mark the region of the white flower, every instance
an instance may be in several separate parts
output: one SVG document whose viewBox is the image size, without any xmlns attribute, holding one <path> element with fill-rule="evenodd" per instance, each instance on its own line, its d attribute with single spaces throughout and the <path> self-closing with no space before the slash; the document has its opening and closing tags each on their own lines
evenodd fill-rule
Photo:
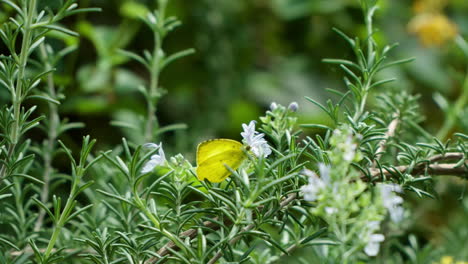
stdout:
<svg viewBox="0 0 468 264">
<path fill-rule="evenodd" d="M 304 199 L 308 201 L 316 201 L 319 191 L 324 188 L 331 185 L 330 172 L 331 167 L 323 163 L 319 163 L 318 165 L 320 177 L 314 172 L 310 170 L 306 169 L 302 170 L 301 174 L 309 177 L 309 183 L 301 188 L 301 189 L 304 194 Z M 335 212 L 336 208 L 329 208 L 327 213 L 331 214 Z"/>
<path fill-rule="evenodd" d="M 351 135 L 349 135 L 346 140 L 345 143 L 346 148 L 343 158 L 344 156 L 345 161 L 351 162 L 354 159 L 357 146 L 357 145 L 353 143 L 353 139 Z"/>
<path fill-rule="evenodd" d="M 396 206 L 391 210 L 389 210 L 391 220 L 395 223 L 398 223 L 402 221 L 404 217 L 404 212 L 405 212 L 403 207 L 401 206 Z"/>
<path fill-rule="evenodd" d="M 267 142 L 264 138 L 264 134 L 260 133 L 255 130 L 255 121 L 252 121 L 248 124 L 250 125 L 242 124 L 242 126 L 244 130 L 241 134 L 245 142 L 251 149 L 254 154 L 258 157 L 266 157 L 271 154 L 272 151 L 271 151 L 270 147 Z"/>
<path fill-rule="evenodd" d="M 371 234 L 368 242 L 365 248 L 364 247 L 364 252 L 369 256 L 375 256 L 378 254 L 380 246 L 380 243 L 384 241 L 385 238 L 384 235 L 380 234 Z"/>
<path fill-rule="evenodd" d="M 142 146 L 149 148 L 155 148 L 159 149 L 157 154 L 152 155 L 150 159 L 143 167 L 141 171 L 143 173 L 147 173 L 153 170 L 155 167 L 164 165 L 166 162 L 165 154 L 162 147 L 162 143 L 158 144 L 152 143 L 147 143 Z"/>
<path fill-rule="evenodd" d="M 325 212 L 330 215 L 338 212 L 338 209 L 333 207 L 325 207 Z"/>
<path fill-rule="evenodd" d="M 241 132 L 241 135 L 247 144 L 250 144 L 253 140 L 254 137 L 257 132 L 255 130 L 255 121 L 252 121 L 248 124 L 250 125 L 242 124 L 243 132 Z"/>
<path fill-rule="evenodd" d="M 330 179 L 330 166 L 326 165 L 323 163 L 319 163 L 318 165 L 320 174 L 320 177 L 326 184 L 330 184 L 331 180 Z"/>
<path fill-rule="evenodd" d="M 400 185 L 393 183 L 384 183 L 380 184 L 382 192 L 389 193 L 395 192 L 400 193 L 404 192 L 403 191 Z"/>
<path fill-rule="evenodd" d="M 301 190 L 304 194 L 304 199 L 307 201 L 315 201 L 318 197 L 318 195 L 319 191 L 326 187 L 326 183 L 320 178 L 312 171 L 307 169 L 304 169 L 301 173 L 304 175 L 309 177 L 309 182 L 308 184 L 301 187 Z"/>
<path fill-rule="evenodd" d="M 368 230 L 371 230 L 368 232 L 373 233 L 380 228 L 380 223 L 382 222 L 378 221 L 370 221 L 367 225 Z"/>
<path fill-rule="evenodd" d="M 401 193 L 402 189 L 399 185 L 395 184 L 380 184 L 380 188 L 382 197 L 383 205 L 388 211 L 390 215 L 391 220 L 396 223 L 400 222 L 403 218 L 404 214 L 404 210 L 401 205 L 403 202 L 403 198 L 397 195 L 395 192 Z"/>
<path fill-rule="evenodd" d="M 308 179 L 312 178 L 310 177 L 314 178 L 318 177 L 315 172 L 311 171 L 313 170 L 306 169 L 304 169 L 299 173 L 310 178 Z"/>
</svg>

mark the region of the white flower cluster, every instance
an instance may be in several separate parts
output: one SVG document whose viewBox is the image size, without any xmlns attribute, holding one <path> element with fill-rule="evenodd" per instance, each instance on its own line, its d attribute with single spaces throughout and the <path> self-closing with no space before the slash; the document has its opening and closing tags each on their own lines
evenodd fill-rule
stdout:
<svg viewBox="0 0 468 264">
<path fill-rule="evenodd" d="M 403 199 L 395 193 L 401 193 L 402 189 L 399 185 L 395 184 L 379 184 L 379 186 L 384 207 L 388 210 L 391 220 L 396 223 L 400 222 L 403 218 L 404 214 L 404 210 L 401 204 L 403 203 Z M 381 234 L 374 234 L 372 230 L 372 234 L 368 238 L 368 243 L 364 249 L 365 253 L 369 256 L 376 256 L 379 251 L 380 243 L 384 241 L 385 237 Z M 379 221 L 374 221 L 369 224 L 370 230 L 374 229 L 377 230 L 380 223 Z"/>
<path fill-rule="evenodd" d="M 404 210 L 401 205 L 403 202 L 403 198 L 397 195 L 396 193 L 402 193 L 402 189 L 399 185 L 395 184 L 380 184 L 380 190 L 384 207 L 388 210 L 391 220 L 395 223 L 400 222 L 403 218 L 404 214 Z"/>
<path fill-rule="evenodd" d="M 320 177 L 314 172 L 305 168 L 302 172 L 302 174 L 309 177 L 309 180 L 307 185 L 302 186 L 301 190 L 304 194 L 304 199 L 307 201 L 315 201 L 318 197 L 318 193 L 328 185 L 330 185 L 330 167 L 322 163 L 319 163 L 319 169 Z M 334 211 L 332 207 L 330 212 Z"/>
<path fill-rule="evenodd" d="M 248 125 L 244 124 L 242 124 L 242 126 L 244 130 L 241 134 L 245 142 L 248 146 L 250 146 L 252 152 L 258 157 L 262 157 L 264 158 L 270 155 L 272 151 L 266 140 L 264 138 L 264 134 L 259 132 L 255 130 L 255 121 L 251 121 Z"/>
<path fill-rule="evenodd" d="M 150 159 L 143 167 L 141 171 L 143 173 L 147 173 L 151 171 L 156 167 L 158 166 L 162 166 L 166 163 L 166 159 L 165 154 L 162 147 L 162 143 L 158 144 L 152 143 L 147 143 L 142 146 L 149 148 L 159 149 L 157 154 L 152 155 Z"/>
</svg>

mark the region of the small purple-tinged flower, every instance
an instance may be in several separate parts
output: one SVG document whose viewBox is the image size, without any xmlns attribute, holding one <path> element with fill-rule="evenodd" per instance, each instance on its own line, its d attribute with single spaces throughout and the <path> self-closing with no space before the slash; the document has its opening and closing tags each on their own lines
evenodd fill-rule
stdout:
<svg viewBox="0 0 468 264">
<path fill-rule="evenodd" d="M 288 107 L 289 110 L 293 112 L 297 112 L 297 111 L 299 108 L 299 106 L 297 102 L 291 102 Z"/>
<path fill-rule="evenodd" d="M 273 101 L 270 105 L 270 110 L 273 111 L 276 109 L 277 109 L 278 105 L 274 102 Z"/>
<path fill-rule="evenodd" d="M 158 144 L 152 143 L 147 143 L 143 145 L 143 147 L 152 148 L 157 148 L 158 150 L 158 154 L 156 154 L 152 155 L 150 159 L 143 167 L 141 171 L 143 173 L 147 173 L 151 171 L 156 167 L 159 166 L 163 166 L 166 162 L 165 154 L 162 147 L 162 143 Z"/>
</svg>

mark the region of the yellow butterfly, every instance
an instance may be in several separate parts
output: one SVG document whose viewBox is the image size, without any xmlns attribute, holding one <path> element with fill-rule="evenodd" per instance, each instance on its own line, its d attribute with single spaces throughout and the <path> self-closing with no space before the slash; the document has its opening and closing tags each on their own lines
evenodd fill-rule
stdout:
<svg viewBox="0 0 468 264">
<path fill-rule="evenodd" d="M 207 179 L 211 182 L 220 182 L 226 179 L 231 173 L 226 166 L 234 170 L 238 168 L 247 156 L 244 154 L 242 143 L 229 139 L 215 139 L 211 140 L 205 141 L 198 145 L 197 154 L 197 176 L 200 181 Z"/>
</svg>

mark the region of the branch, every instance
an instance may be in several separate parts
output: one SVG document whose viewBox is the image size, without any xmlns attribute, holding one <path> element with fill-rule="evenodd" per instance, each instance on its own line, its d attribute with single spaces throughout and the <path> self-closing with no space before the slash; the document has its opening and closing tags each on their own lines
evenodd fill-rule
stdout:
<svg viewBox="0 0 468 264">
<path fill-rule="evenodd" d="M 427 162 L 423 162 L 418 164 L 411 169 L 411 165 L 405 165 L 393 167 L 384 167 L 381 169 L 369 169 L 370 175 L 365 175 L 360 178 L 366 181 L 371 180 L 377 180 L 382 177 L 395 177 L 400 174 L 408 173 L 413 175 L 428 174 L 435 176 L 446 176 L 444 175 L 457 176 L 468 180 L 468 161 L 465 159 L 464 165 L 459 165 L 452 163 L 432 164 L 434 163 L 442 161 L 444 162 L 456 160 L 460 160 L 464 159 L 464 154 L 456 152 L 451 152 L 443 155 L 436 155 L 431 157 L 427 159 Z"/>
<path fill-rule="evenodd" d="M 468 169 L 463 166 L 457 166 L 454 164 L 433 164 L 429 165 L 423 164 L 423 166 L 414 167 L 410 174 L 420 174 L 426 172 L 433 176 L 445 176 L 443 175 L 457 176 L 463 178 L 468 179 Z M 371 169 L 370 172 L 372 181 L 381 177 L 382 175 L 386 177 L 394 177 L 399 174 L 407 173 L 411 166 L 398 166 L 396 167 L 383 168 L 383 170 L 377 169 Z M 362 180 L 363 179 L 369 180 L 367 176 L 362 176 Z M 468 163 L 465 164 L 468 166 Z"/>
<path fill-rule="evenodd" d="M 428 160 L 430 163 L 434 163 L 440 161 L 456 160 L 460 160 L 464 158 L 464 154 L 459 152 L 448 152 L 443 155 L 441 154 L 435 155 L 429 158 Z"/>
</svg>

